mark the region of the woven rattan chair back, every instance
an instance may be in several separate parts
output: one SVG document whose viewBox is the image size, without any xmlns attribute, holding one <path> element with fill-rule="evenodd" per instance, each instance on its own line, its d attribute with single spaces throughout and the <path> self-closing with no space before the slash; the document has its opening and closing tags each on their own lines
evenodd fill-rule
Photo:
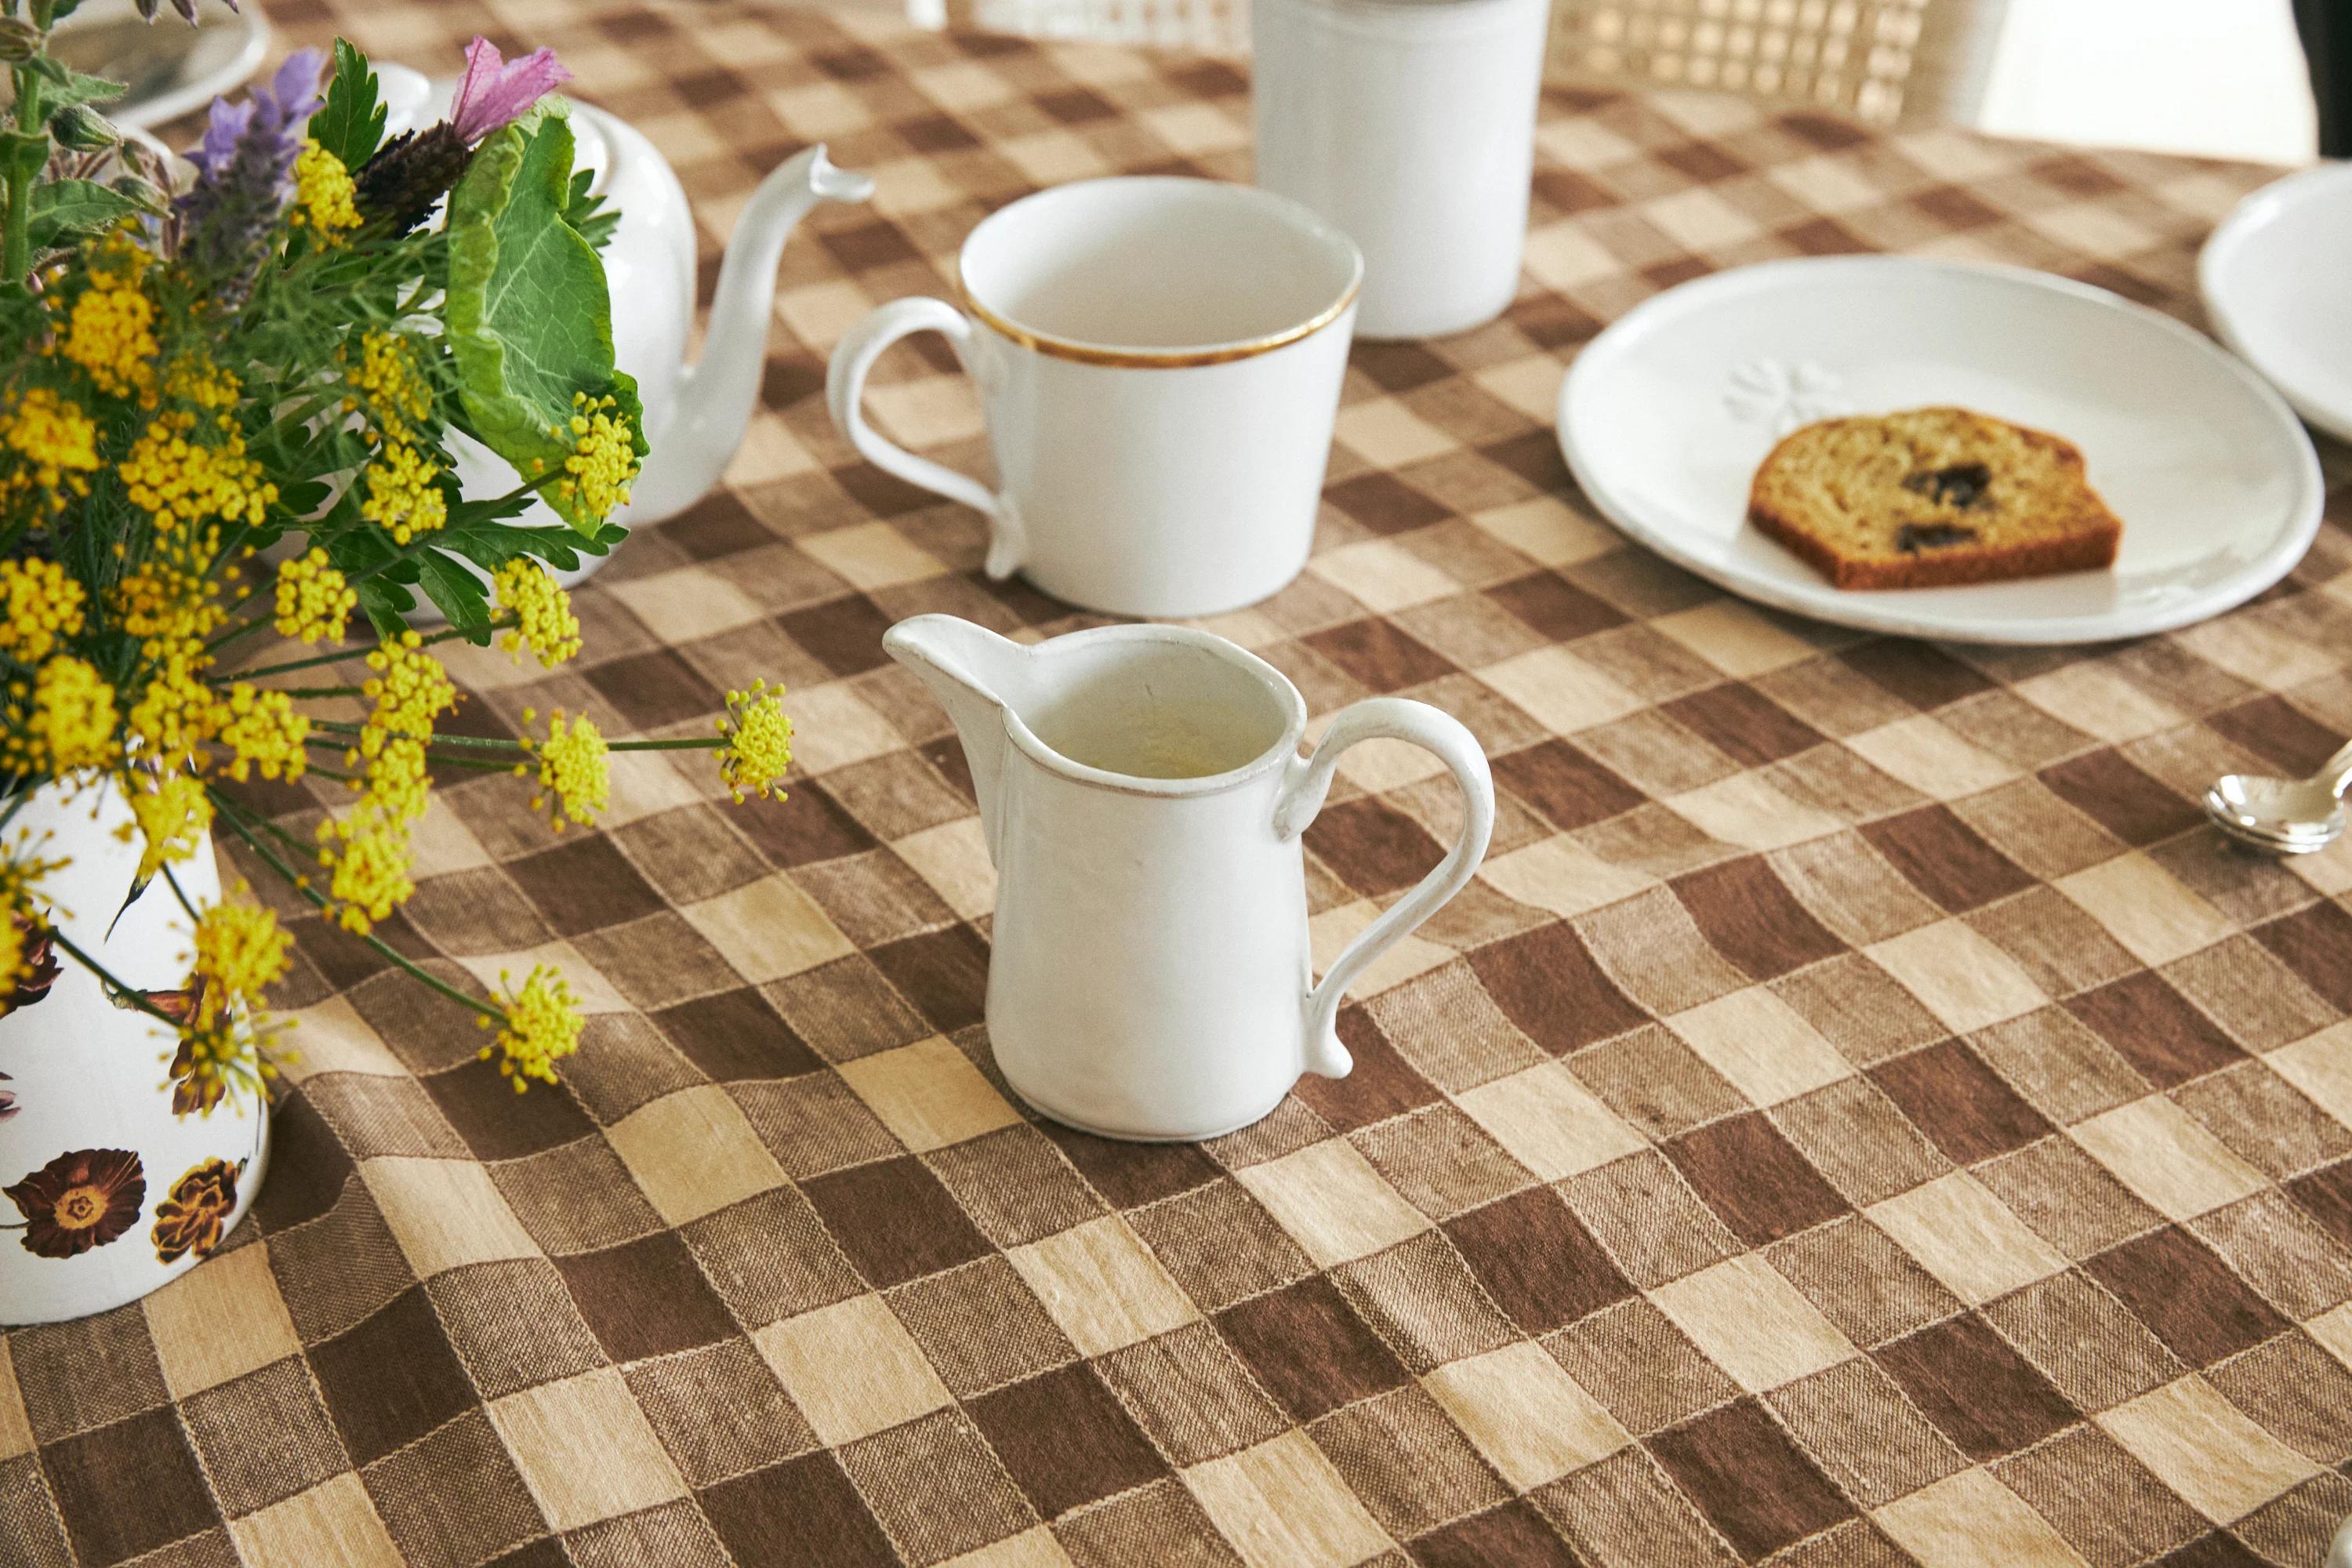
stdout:
<svg viewBox="0 0 2352 1568">
<path fill-rule="evenodd" d="M 1874 121 L 1969 120 L 1979 101 L 2004 0 L 1554 0 L 1548 73 L 1559 85 L 1711 89 L 1852 113 Z M 1041 37 L 1241 52 L 1248 44 L 1248 0 L 909 0 L 917 21 Z"/>
<path fill-rule="evenodd" d="M 1617 86 L 1704 88 L 1843 111 L 1874 121 L 1968 120 L 1981 100 L 2004 0 L 1554 0 L 1549 72 L 1555 81 Z"/>
</svg>

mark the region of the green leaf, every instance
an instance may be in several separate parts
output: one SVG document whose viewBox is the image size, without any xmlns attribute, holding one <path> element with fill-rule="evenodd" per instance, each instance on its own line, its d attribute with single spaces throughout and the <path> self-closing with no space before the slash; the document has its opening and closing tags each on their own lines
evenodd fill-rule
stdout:
<svg viewBox="0 0 2352 1568">
<path fill-rule="evenodd" d="M 37 249 L 57 244 L 66 236 L 99 233 L 142 211 L 141 205 L 128 195 L 91 180 L 62 179 L 36 185 L 31 194 L 31 216 L 27 226 L 31 243 Z"/>
<path fill-rule="evenodd" d="M 446 529 L 439 538 L 439 546 L 462 555 L 492 574 L 519 556 L 532 556 L 561 571 L 577 570 L 583 554 L 602 555 L 626 535 L 626 530 L 607 523 L 592 537 L 548 527 L 519 528 L 486 521 L 462 529 Z"/>
<path fill-rule="evenodd" d="M 335 71 L 322 107 L 309 121 L 309 134 L 352 171 L 360 169 L 380 148 L 388 110 L 380 100 L 378 80 L 366 56 L 345 39 L 336 38 L 333 47 Z"/>
<path fill-rule="evenodd" d="M 42 107 L 48 115 L 70 105 L 113 101 L 128 91 L 127 84 L 74 70 L 52 56 L 39 55 L 26 62 L 26 67 L 43 78 Z"/>
<path fill-rule="evenodd" d="M 445 322 L 467 425 L 479 439 L 531 479 L 568 457 L 575 395 L 614 396 L 641 428 L 634 387 L 614 372 L 609 290 L 596 251 L 569 220 L 573 138 L 558 105 L 543 105 L 483 141 L 450 198 L 446 232 L 449 270 Z M 587 534 L 595 524 L 551 490 L 544 499 L 574 529 Z"/>
<path fill-rule="evenodd" d="M 356 583 L 353 586 L 360 606 L 380 638 L 395 638 L 406 628 L 405 616 L 415 609 L 415 597 L 406 588 L 378 575 Z"/>
<path fill-rule="evenodd" d="M 591 191 L 595 171 L 582 168 L 572 175 L 567 220 L 601 254 L 609 245 L 617 230 L 621 216 L 618 209 L 610 205 L 603 194 Z"/>
<path fill-rule="evenodd" d="M 15 173 L 28 180 L 38 179 L 47 163 L 52 143 L 46 133 L 13 130 L 0 131 L 0 178 Z"/>
<path fill-rule="evenodd" d="M 521 491 L 486 498 L 467 498 L 454 502 L 450 505 L 445 531 L 452 533 L 468 530 L 481 524 L 498 523 L 525 515 L 536 503 L 536 496 Z"/>
<path fill-rule="evenodd" d="M 330 485 L 316 479 L 308 479 L 281 484 L 279 495 L 279 507 L 289 515 L 298 518 L 307 517 L 326 502 L 331 491 Z"/>
<path fill-rule="evenodd" d="M 420 584 L 434 605 L 440 609 L 451 627 L 478 646 L 487 646 L 490 639 L 490 607 L 479 579 L 462 563 L 436 550 L 419 557 Z"/>
</svg>

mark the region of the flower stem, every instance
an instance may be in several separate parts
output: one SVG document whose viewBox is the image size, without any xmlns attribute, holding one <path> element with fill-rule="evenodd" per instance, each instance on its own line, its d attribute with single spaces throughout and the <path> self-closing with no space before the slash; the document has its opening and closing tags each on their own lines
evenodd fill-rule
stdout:
<svg viewBox="0 0 2352 1568">
<path fill-rule="evenodd" d="M 150 1016 L 170 1026 L 177 1033 L 181 1027 L 180 1022 L 146 1001 L 144 994 L 116 976 L 96 959 L 84 952 L 60 931 L 52 925 L 48 932 L 58 946 L 101 981 L 112 994 L 127 998 L 137 1010 Z"/>
<path fill-rule="evenodd" d="M 364 658 L 373 646 L 348 648 L 256 668 L 238 669 L 206 678 L 210 683 L 216 685 L 230 679 L 253 679 Z M 516 624 L 511 616 L 495 618 L 479 626 L 463 628 L 450 627 L 420 638 L 419 647 L 427 647 L 480 631 L 503 629 Z M 334 695 L 360 694 L 358 687 L 331 692 Z M 310 695 L 299 690 L 291 695 Z"/>
<path fill-rule="evenodd" d="M 158 866 L 173 894 L 192 921 L 201 921 L 201 915 L 185 894 L 168 863 L 162 863 Z"/>
<path fill-rule="evenodd" d="M 207 676 L 208 682 L 215 685 L 235 679 L 253 679 L 362 658 L 371 650 L 367 647 L 352 647 L 257 668 L 236 669 Z"/>
<path fill-rule="evenodd" d="M 31 258 L 29 227 L 31 197 L 37 173 L 16 163 L 6 175 L 5 234 L 0 236 L 0 279 L 17 285 L 26 282 L 30 273 Z M 17 66 L 13 72 L 16 104 L 15 119 L 17 131 L 29 134 L 43 132 L 42 104 L 43 77 L 28 63 Z M 37 20 L 46 33 L 46 17 Z"/>
<path fill-rule="evenodd" d="M 372 933 L 360 933 L 362 942 L 432 990 L 461 1005 L 478 1016 L 496 1020 L 503 1026 L 509 1022 L 504 1011 L 439 979 Z M 242 812 L 228 802 L 216 789 L 206 790 L 231 829 L 286 881 L 323 913 L 329 907 L 329 900 L 295 874 L 274 852 L 257 838 Z M 265 820 L 260 824 L 296 843 L 281 830 Z"/>
<path fill-rule="evenodd" d="M 509 739 L 434 733 L 422 738 L 429 747 L 450 747 L 493 750 L 509 753 L 520 758 L 530 753 L 520 742 Z M 313 720 L 310 728 L 336 734 L 356 736 L 365 733 L 366 725 L 341 721 Z"/>
<path fill-rule="evenodd" d="M 691 750 L 716 750 L 723 748 L 728 742 L 725 737 L 715 735 L 708 738 L 693 737 L 675 739 L 627 741 L 611 742 L 607 749 L 613 752 L 642 752 Z"/>
<path fill-rule="evenodd" d="M 425 759 L 430 763 L 499 773 L 510 773 L 513 765 L 504 761 L 495 762 L 428 751 Z M 350 749 L 343 741 L 330 736 L 306 735 L 303 742 L 306 745 L 341 754 Z M 312 767 L 309 771 L 320 776 L 345 776 L 330 773 L 326 769 Z M 516 754 L 519 761 L 528 755 L 518 749 Z M 446 738 L 435 737 L 436 743 Z"/>
</svg>

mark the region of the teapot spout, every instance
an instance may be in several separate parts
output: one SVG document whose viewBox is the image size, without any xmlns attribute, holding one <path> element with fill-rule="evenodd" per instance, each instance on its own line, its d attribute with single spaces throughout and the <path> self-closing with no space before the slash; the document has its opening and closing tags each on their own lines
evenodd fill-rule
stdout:
<svg viewBox="0 0 2352 1568">
<path fill-rule="evenodd" d="M 716 485 L 743 438 L 761 384 L 780 253 L 795 226 L 820 202 L 855 203 L 868 200 L 876 188 L 872 176 L 834 166 L 822 143 L 806 149 L 771 173 L 755 191 L 740 215 L 721 265 L 701 362 L 678 372 L 674 412 L 652 438 L 652 450 L 635 485 L 627 520 L 632 524 L 658 521 L 689 506 Z"/>
<path fill-rule="evenodd" d="M 1008 707 L 1021 701 L 1029 681 L 1029 649 L 983 627 L 954 616 L 930 613 L 897 623 L 883 637 L 884 651 L 919 676 L 947 711 L 965 752 L 992 858 L 996 858 L 1002 773 L 1010 742 L 1003 717 Z"/>
</svg>

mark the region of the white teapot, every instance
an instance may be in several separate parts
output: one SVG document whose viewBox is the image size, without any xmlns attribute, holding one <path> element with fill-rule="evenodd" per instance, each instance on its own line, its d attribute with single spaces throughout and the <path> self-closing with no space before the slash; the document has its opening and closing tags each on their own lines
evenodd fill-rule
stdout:
<svg viewBox="0 0 2352 1568">
<path fill-rule="evenodd" d="M 862 203 L 874 194 L 871 176 L 834 167 L 821 143 L 808 148 L 772 171 L 754 191 L 739 219 L 722 264 L 701 360 L 689 365 L 686 357 L 697 292 L 696 229 L 686 193 L 667 159 L 645 134 L 610 112 L 571 100 L 576 166 L 593 171 L 592 189 L 620 212 L 619 226 L 603 255 L 612 300 L 616 363 L 637 382 L 651 452 L 633 489 L 633 500 L 612 519 L 625 527 L 656 521 L 688 508 L 715 486 L 743 438 L 761 388 L 778 259 L 793 228 L 819 202 Z M 446 114 L 456 85 L 404 68 L 378 64 L 379 90 L 388 110 L 386 136 L 431 125 Z M 498 494 L 519 480 L 510 464 L 455 432 L 448 443 L 467 494 Z M 519 520 L 524 525 L 564 526 L 542 503 Z M 556 574 L 567 585 L 590 574 L 604 558 L 584 555 L 579 570 Z"/>
</svg>

